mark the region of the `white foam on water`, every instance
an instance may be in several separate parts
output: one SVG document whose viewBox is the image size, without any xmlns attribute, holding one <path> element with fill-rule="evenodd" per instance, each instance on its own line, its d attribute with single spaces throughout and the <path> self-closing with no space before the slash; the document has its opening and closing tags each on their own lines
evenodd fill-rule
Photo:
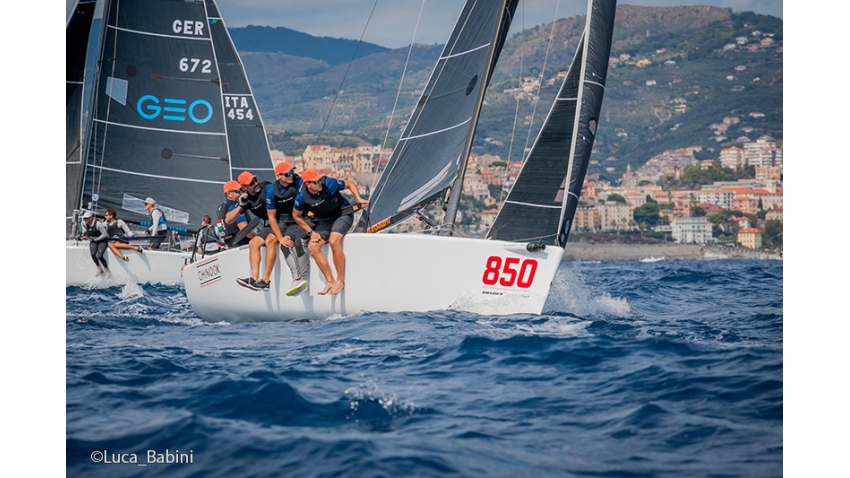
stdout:
<svg viewBox="0 0 850 478">
<path fill-rule="evenodd" d="M 122 301 L 131 300 L 139 298 L 144 297 L 145 294 L 143 288 L 139 285 L 132 282 L 128 282 L 122 289 L 118 296 Z"/>
<path fill-rule="evenodd" d="M 584 317 L 596 315 L 627 317 L 631 315 L 631 309 L 626 298 L 612 297 L 609 292 L 593 290 L 584 282 L 584 278 L 578 270 L 578 266 L 562 266 L 556 275 L 550 290 L 548 298 L 544 307 L 544 311 L 564 312 Z"/>
<path fill-rule="evenodd" d="M 537 294 L 526 293 L 524 294 L 488 295 L 484 294 L 476 295 L 463 295 L 457 298 L 448 308 L 450 310 L 456 310 L 470 312 L 482 315 L 506 315 L 527 313 L 530 310 L 538 310 L 544 302 L 545 298 Z"/>
</svg>

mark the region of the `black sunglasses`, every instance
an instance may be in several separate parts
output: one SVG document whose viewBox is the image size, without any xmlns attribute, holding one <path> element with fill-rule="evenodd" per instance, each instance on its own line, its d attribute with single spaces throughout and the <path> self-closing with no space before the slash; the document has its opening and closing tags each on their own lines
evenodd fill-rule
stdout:
<svg viewBox="0 0 850 478">
<path fill-rule="evenodd" d="M 294 171 L 290 171 L 286 173 L 280 173 L 277 175 L 281 175 L 288 178 L 289 177 L 291 177 L 294 173 Z"/>
<path fill-rule="evenodd" d="M 306 183 L 311 184 L 316 184 L 314 185 L 320 184 L 321 180 L 317 180 L 313 181 L 306 181 Z"/>
</svg>

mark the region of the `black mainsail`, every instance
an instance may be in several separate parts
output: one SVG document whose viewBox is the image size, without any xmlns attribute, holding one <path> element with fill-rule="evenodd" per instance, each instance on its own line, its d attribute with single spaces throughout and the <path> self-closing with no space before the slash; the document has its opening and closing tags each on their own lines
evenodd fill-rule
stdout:
<svg viewBox="0 0 850 478">
<path fill-rule="evenodd" d="M 487 1 L 481 0 L 469 0 L 464 7 L 424 90 L 410 117 L 389 161 L 370 198 L 368 214 L 364 214 L 360 225 L 370 232 L 377 232 L 408 218 L 419 208 L 435 200 L 449 188 L 458 176 L 464 173 L 470 138 L 473 134 L 483 97 L 482 90 L 488 83 L 509 29 L 518 0 Z"/>
<path fill-rule="evenodd" d="M 83 144 L 87 95 L 84 95 L 87 79 L 90 87 L 91 79 L 86 76 L 86 62 L 89 42 L 96 6 L 95 0 L 77 0 L 66 26 L 66 232 L 70 232 L 70 227 L 74 209 L 78 206 L 79 190 L 79 179 L 82 169 L 84 150 Z"/>
<path fill-rule="evenodd" d="M 590 0 L 584 34 L 560 91 L 522 168 L 518 177 L 486 238 L 510 241 L 539 241 L 563 247 L 566 243 L 570 228 L 578 203 L 594 140 L 605 87 L 614 23 L 616 0 Z"/>
<path fill-rule="evenodd" d="M 105 8 L 105 25 L 98 62 L 84 173 L 80 181 L 82 192 L 78 206 L 98 211 L 111 207 L 117 209 L 125 221 L 140 222 L 149 219 L 143 205 L 145 197 L 153 197 L 164 211 L 171 225 L 194 231 L 199 229 L 202 215 L 213 213 L 222 199 L 221 185 L 245 168 L 271 170 L 271 158 L 263 126 L 241 64 L 213 0 L 109 0 Z"/>
</svg>

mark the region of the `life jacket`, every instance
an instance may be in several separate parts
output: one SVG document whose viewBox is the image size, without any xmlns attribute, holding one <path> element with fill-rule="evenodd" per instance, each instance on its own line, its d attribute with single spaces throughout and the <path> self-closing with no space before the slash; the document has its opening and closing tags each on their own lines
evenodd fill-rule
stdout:
<svg viewBox="0 0 850 478">
<path fill-rule="evenodd" d="M 268 216 L 265 203 L 266 203 L 266 187 L 270 184 L 268 181 L 260 182 L 261 189 L 257 196 L 253 200 L 250 196 L 246 199 L 248 204 L 246 208 L 258 217 L 264 220 L 268 221 Z"/>
<path fill-rule="evenodd" d="M 224 231 L 221 237 L 228 246 L 234 246 L 230 241 L 235 234 L 239 232 L 237 221 L 229 224 L 225 223 L 225 217 L 230 206 L 237 203 L 233 201 L 228 200 L 218 206 L 216 216 L 216 224 L 224 224 Z"/>
<path fill-rule="evenodd" d="M 297 195 L 299 191 L 298 182 L 301 182 L 296 174 L 292 184 L 282 191 L 281 190 L 282 186 L 278 180 L 273 185 L 274 200 L 277 212 L 277 217 L 279 222 L 294 222 L 292 215 L 293 206 Z"/>
<path fill-rule="evenodd" d="M 111 222 L 107 222 L 106 225 L 107 233 L 108 237 L 124 237 L 125 233 L 122 227 L 120 227 L 118 220 Z"/>
<path fill-rule="evenodd" d="M 165 215 L 163 211 L 159 208 L 153 209 L 160 212 L 160 216 L 157 224 L 155 230 L 157 234 L 161 232 L 167 231 L 167 224 Z M 151 223 L 153 222 L 153 217 L 152 212 L 149 216 Z"/>
<path fill-rule="evenodd" d="M 335 219 L 341 216 L 342 208 L 348 205 L 348 201 L 338 192 L 329 195 L 324 187 L 318 194 L 314 195 L 309 192 L 305 186 L 302 190 L 302 197 L 307 206 L 308 210 L 312 212 L 317 221 Z"/>
<path fill-rule="evenodd" d="M 91 225 L 86 225 L 83 221 L 82 226 L 84 230 L 83 235 L 93 240 L 101 235 L 101 231 L 98 228 L 100 221 L 93 220 Z"/>
</svg>

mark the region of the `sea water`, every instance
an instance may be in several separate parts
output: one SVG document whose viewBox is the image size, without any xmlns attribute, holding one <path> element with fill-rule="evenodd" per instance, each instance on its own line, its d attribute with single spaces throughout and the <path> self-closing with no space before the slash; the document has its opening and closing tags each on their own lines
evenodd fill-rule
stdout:
<svg viewBox="0 0 850 478">
<path fill-rule="evenodd" d="M 104 290 L 66 289 L 66 463 L 68 476 L 126 476 L 285 477 L 528 476 L 777 477 L 783 474 L 783 265 L 781 261 L 669 261 L 661 262 L 562 263 L 543 314 L 502 316 L 456 311 L 421 313 L 365 313 L 347 317 L 273 323 L 207 324 L 194 315 L 182 288 L 131 285 Z"/>
</svg>

